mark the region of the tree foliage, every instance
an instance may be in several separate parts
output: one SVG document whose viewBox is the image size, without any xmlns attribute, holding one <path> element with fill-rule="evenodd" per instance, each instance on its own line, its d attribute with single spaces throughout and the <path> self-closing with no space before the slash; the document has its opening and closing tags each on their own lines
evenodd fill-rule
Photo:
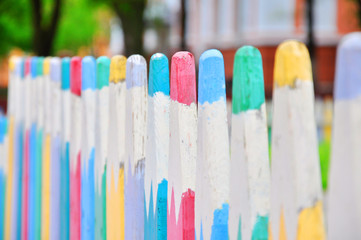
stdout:
<svg viewBox="0 0 361 240">
<path fill-rule="evenodd" d="M 7 54 L 12 47 L 18 47 L 26 51 L 31 50 L 31 37 L 32 37 L 30 21 L 31 17 L 29 0 L 20 0 L 16 1 L 8 0 L 0 0 L 0 30 L 1 34 L 0 43 L 0 55 Z"/>
<path fill-rule="evenodd" d="M 143 36 L 145 28 L 145 24 L 143 20 L 144 11 L 146 6 L 146 0 L 112 0 L 110 2 L 121 21 L 124 34 L 124 38 L 125 52 L 126 55 L 137 54 L 144 54 L 143 43 Z"/>
<path fill-rule="evenodd" d="M 0 31 L 2 36 L 0 39 L 0 55 L 7 54 L 13 47 L 19 47 L 25 51 L 44 56 L 53 54 L 60 50 L 66 49 L 74 52 L 82 46 L 88 46 L 92 43 L 94 34 L 103 30 L 96 18 L 97 12 L 107 8 L 114 12 L 121 20 L 124 36 L 125 54 L 129 56 L 136 53 L 143 54 L 143 37 L 145 26 L 143 19 L 144 12 L 146 7 L 147 0 L 95 0 L 93 1 L 83 0 L 0 0 Z"/>
<path fill-rule="evenodd" d="M 94 35 L 100 28 L 99 24 L 96 17 L 98 11 L 105 8 L 101 3 L 96 3 L 85 0 L 0 0 L 0 30 L 1 34 L 0 43 L 0 55 L 6 55 L 12 48 L 17 47 L 25 51 L 44 56 L 53 54 L 60 50 L 66 49 L 74 52 L 81 47 L 91 44 Z M 34 10 L 33 1 L 40 1 L 39 10 Z M 56 5 L 60 3 L 58 17 L 54 17 Z M 34 12 L 40 12 L 41 17 L 35 20 Z M 57 18 L 57 27 L 50 31 L 50 28 L 54 27 L 54 20 Z M 39 26 L 35 26 L 35 21 L 39 21 Z"/>
<path fill-rule="evenodd" d="M 75 52 L 81 47 L 85 46 L 89 46 L 92 44 L 94 36 L 98 33 L 103 30 L 97 18 L 97 13 L 102 10 L 107 9 L 104 5 L 93 3 L 86 0 L 67 0 L 64 4 L 64 10 L 60 22 L 58 33 L 54 43 L 54 49 L 56 52 L 60 50 L 69 50 Z"/>
<path fill-rule="evenodd" d="M 48 2 L 41 0 L 31 0 L 32 17 L 32 21 L 33 38 L 32 36 L 33 44 L 33 49 L 38 55 L 45 56 L 50 54 L 53 47 L 53 43 L 58 26 L 62 7 L 62 2 L 65 0 L 54 0 L 51 6 Z"/>
<path fill-rule="evenodd" d="M 144 14 L 147 4 L 147 0 L 92 0 L 95 2 L 99 3 L 101 2 L 109 6 L 119 18 L 121 22 L 123 31 L 125 51 L 125 55 L 129 56 L 133 54 L 144 54 L 143 41 L 143 37 L 145 29 Z"/>
</svg>

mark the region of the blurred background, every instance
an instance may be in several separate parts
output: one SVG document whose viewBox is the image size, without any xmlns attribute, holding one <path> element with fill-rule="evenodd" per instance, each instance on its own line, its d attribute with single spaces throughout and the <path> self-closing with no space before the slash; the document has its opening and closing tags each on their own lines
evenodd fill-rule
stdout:
<svg viewBox="0 0 361 240">
<path fill-rule="evenodd" d="M 211 48 L 218 48 L 224 54 L 227 85 L 227 98 L 231 98 L 233 62 L 234 54 L 239 47 L 247 44 L 257 46 L 262 52 L 268 112 L 269 126 L 272 119 L 271 103 L 274 57 L 278 44 L 287 39 L 296 39 L 307 44 L 312 59 L 316 102 L 316 118 L 320 143 L 321 167 L 327 174 L 332 120 L 332 95 L 335 67 L 336 47 L 341 37 L 349 32 L 361 30 L 361 0 L 355 0 L 15 0 L 0 0 L 0 107 L 6 112 L 6 102 L 8 78 L 8 59 L 11 55 L 68 56 L 103 55 L 112 56 L 116 54 L 123 54 L 127 56 L 137 53 L 144 55 L 148 61 L 152 53 L 163 52 L 170 58 L 175 51 L 186 50 L 193 52 L 197 61 L 204 50 Z"/>
<path fill-rule="evenodd" d="M 355 0 L 16 0 L 0 0 L 0 85 L 4 90 L 8 84 L 7 60 L 10 55 L 33 55 L 46 56 L 50 55 L 67 56 L 79 55 L 84 56 L 90 54 L 96 56 L 122 54 L 128 56 L 135 53 L 143 54 L 146 58 L 156 52 L 162 52 L 169 56 L 179 50 L 192 51 L 197 59 L 203 51 L 209 48 L 218 48 L 224 54 L 227 80 L 231 85 L 234 52 L 243 45 L 252 44 L 259 48 L 263 57 L 266 88 L 266 94 L 269 98 L 272 93 L 273 63 L 276 46 L 284 40 L 291 38 L 305 42 L 309 48 L 313 62 L 316 94 L 320 96 L 332 95 L 336 49 L 336 45 L 344 34 L 360 29 L 361 11 L 361 0 Z"/>
</svg>

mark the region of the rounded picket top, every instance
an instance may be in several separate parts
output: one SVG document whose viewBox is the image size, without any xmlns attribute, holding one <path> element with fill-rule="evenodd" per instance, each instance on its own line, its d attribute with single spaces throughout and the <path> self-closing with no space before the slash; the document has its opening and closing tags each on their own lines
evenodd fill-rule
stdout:
<svg viewBox="0 0 361 240">
<path fill-rule="evenodd" d="M 335 85 L 335 99 L 352 99 L 356 98 L 361 95 L 361 69 L 359 66 L 361 59 L 361 32 L 356 32 L 345 35 L 342 39 L 338 47 L 337 51 Z"/>
<path fill-rule="evenodd" d="M 243 46 L 237 50 L 234 60 L 233 76 L 232 89 L 232 111 L 235 115 L 243 111 L 259 109 L 265 101 L 264 80 L 262 62 L 262 57 L 260 51 L 256 48 L 252 46 Z"/>
<path fill-rule="evenodd" d="M 150 96 L 154 96 L 154 94 L 158 92 L 162 92 L 164 95 L 169 96 L 170 89 L 169 76 L 169 64 L 168 59 L 164 54 L 160 53 L 155 53 L 157 54 L 153 54 L 150 60 L 149 75 L 149 86 L 148 93 Z"/>
<path fill-rule="evenodd" d="M 71 58 L 70 67 L 70 88 L 72 93 L 78 96 L 81 96 L 81 80 L 82 82 L 81 75 L 81 58 L 79 57 L 73 57 Z"/>
<path fill-rule="evenodd" d="M 24 57 L 21 57 L 17 59 L 18 63 L 15 68 L 15 69 L 17 76 L 21 77 L 19 78 L 24 78 L 25 74 L 24 76 L 24 67 L 25 61 Z"/>
<path fill-rule="evenodd" d="M 270 237 L 277 240 L 281 235 L 291 239 L 297 236 L 301 239 L 325 239 L 325 231 L 323 217 L 323 208 L 320 165 L 317 144 L 317 132 L 314 111 L 314 100 L 311 63 L 308 51 L 305 44 L 291 40 L 281 43 L 276 52 L 274 71 L 273 105 L 272 124 L 272 129 L 271 200 L 270 224 L 272 232 Z M 284 222 L 291 223 L 285 226 Z M 283 169 L 290 169 L 290 172 Z M 297 222 L 292 220 L 297 218 Z"/>
<path fill-rule="evenodd" d="M 109 86 L 109 80 L 110 64 L 110 60 L 109 58 L 105 56 L 100 56 L 102 57 L 97 58 L 96 62 L 97 64 L 97 89 L 101 89 L 106 86 Z"/>
<path fill-rule="evenodd" d="M 50 72 L 51 80 L 55 82 L 60 82 L 61 80 L 61 59 L 58 57 L 52 57 L 50 61 Z"/>
<path fill-rule="evenodd" d="M 42 65 L 42 69 L 39 63 L 38 66 L 38 76 L 43 75 L 49 75 L 51 70 L 50 71 L 51 65 L 51 61 L 52 57 L 45 57 Z"/>
<path fill-rule="evenodd" d="M 16 61 L 17 57 L 15 56 L 11 56 L 9 60 L 9 68 L 10 72 L 11 72 L 15 71 L 16 63 Z"/>
<path fill-rule="evenodd" d="M 225 76 L 223 55 L 219 50 L 211 49 L 204 52 L 201 56 L 199 62 L 199 74 L 198 99 L 199 103 L 204 104 L 205 102 L 212 103 L 221 99 L 226 100 Z"/>
<path fill-rule="evenodd" d="M 30 60 L 30 62 L 28 70 L 30 74 L 33 79 L 37 76 L 37 69 L 38 61 L 38 57 L 31 57 Z"/>
<path fill-rule="evenodd" d="M 7 133 L 8 131 L 8 122 L 6 117 L 0 113 L 0 144 L 3 144 Z"/>
<path fill-rule="evenodd" d="M 147 75 L 147 66 L 145 58 L 141 55 L 135 54 L 136 55 L 132 55 L 127 59 L 126 70 L 127 68 L 126 75 L 126 83 L 127 89 L 132 88 L 137 86 L 139 87 L 148 85 L 146 83 L 147 77 L 143 77 Z"/>
<path fill-rule="evenodd" d="M 289 86 L 290 87 L 295 87 L 296 80 L 308 81 L 312 81 L 312 70 L 310 57 L 307 48 L 303 43 L 293 40 L 287 40 L 279 45 L 276 51 L 275 61 L 274 76 L 274 86 L 277 87 Z"/>
<path fill-rule="evenodd" d="M 170 91 L 171 99 L 187 105 L 197 102 L 196 91 L 196 76 L 194 56 L 189 52 L 185 51 L 181 51 L 174 54 L 172 58 L 171 67 L 171 89 Z"/>
<path fill-rule="evenodd" d="M 68 57 L 66 57 L 61 60 L 61 86 L 63 90 L 67 90 L 70 89 L 70 58 Z"/>
<path fill-rule="evenodd" d="M 45 57 L 37 57 L 36 74 L 36 76 L 41 76 L 45 74 L 48 75 L 50 71 L 50 59 L 52 58 L 48 57 L 44 58 Z M 33 72 L 33 67 L 32 70 Z M 45 68 L 45 73 L 44 71 Z"/>
<path fill-rule="evenodd" d="M 33 64 L 32 61 L 33 63 L 33 58 L 35 57 L 28 57 L 25 59 L 24 70 L 24 75 L 27 76 L 31 74 L 31 68 Z"/>
<path fill-rule="evenodd" d="M 92 56 L 87 56 L 82 59 L 81 69 L 82 68 L 81 74 L 82 90 L 86 90 L 89 89 L 94 90 L 96 87 L 96 62 L 94 57 Z"/>
<path fill-rule="evenodd" d="M 18 77 L 22 77 L 23 72 L 23 68 L 24 60 L 22 57 L 12 56 L 9 61 L 9 68 L 10 72 L 12 72 Z"/>
<path fill-rule="evenodd" d="M 127 59 L 125 56 L 121 55 L 116 55 L 111 58 L 110 69 L 110 74 L 109 81 L 115 83 L 121 82 L 125 81 L 126 75 L 126 65 Z"/>
</svg>

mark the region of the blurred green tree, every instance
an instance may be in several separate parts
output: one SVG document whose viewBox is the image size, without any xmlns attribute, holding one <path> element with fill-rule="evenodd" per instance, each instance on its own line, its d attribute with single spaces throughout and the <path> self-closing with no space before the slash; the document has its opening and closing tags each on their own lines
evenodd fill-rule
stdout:
<svg viewBox="0 0 361 240">
<path fill-rule="evenodd" d="M 39 55 L 46 56 L 63 49 L 75 51 L 82 46 L 88 46 L 92 43 L 94 34 L 102 30 L 102 28 L 96 18 L 97 11 L 107 8 L 112 10 L 121 19 L 124 35 L 125 55 L 137 54 L 144 54 L 143 43 L 143 36 L 145 28 L 143 17 L 147 1 L 145 0 L 98 0 L 94 1 L 78 0 L 0 0 L 0 30 L 1 34 L 0 43 L 0 55 L 6 54 L 14 47 L 18 47 L 26 51 Z"/>
<path fill-rule="evenodd" d="M 98 20 L 98 12 L 104 10 L 108 10 L 107 6 L 102 4 L 98 4 L 87 0 L 65 0 L 62 15 L 60 21 L 59 29 L 54 43 L 54 51 L 56 52 L 62 50 L 69 50 L 75 53 L 79 50 L 80 47 L 86 46 L 90 46 L 93 42 L 94 36 L 98 33 L 104 31 L 104 27 L 100 23 Z"/>
<path fill-rule="evenodd" d="M 31 41 L 29 41 L 31 38 L 31 26 L 29 23 L 30 17 L 31 19 L 30 7 L 28 0 L 20 0 L 16 1 L 8 0 L 0 0 L 0 30 L 1 34 L 0 41 L 0 55 L 4 55 L 8 53 L 10 49 L 14 47 L 18 47 L 25 50 L 31 50 Z"/>
<path fill-rule="evenodd" d="M 36 54 L 41 56 L 45 56 L 49 55 L 52 51 L 53 44 L 56 32 L 58 28 L 60 16 L 63 0 L 54 0 L 52 6 L 46 6 L 46 1 L 40 0 L 31 0 L 32 18 L 32 23 L 33 35 L 32 39 L 33 43 L 33 49 Z"/>
<path fill-rule="evenodd" d="M 52 54 L 57 51 L 65 49 L 75 52 L 82 46 L 89 46 L 92 42 L 94 34 L 101 28 L 97 21 L 96 16 L 97 11 L 104 9 L 104 5 L 100 4 L 92 3 L 86 0 L 19 0 L 15 1 L 11 0 L 0 0 L 0 30 L 1 34 L 0 43 L 0 55 L 6 55 L 13 47 L 18 47 L 25 51 L 32 52 L 38 55 L 47 56 Z"/>
<path fill-rule="evenodd" d="M 143 36 L 145 28 L 145 24 L 143 20 L 145 10 L 147 1 L 145 0 L 108 0 L 111 8 L 112 8 L 120 19 L 121 20 L 124 37 L 125 55 L 129 56 L 132 54 L 144 54 L 143 41 Z"/>
</svg>

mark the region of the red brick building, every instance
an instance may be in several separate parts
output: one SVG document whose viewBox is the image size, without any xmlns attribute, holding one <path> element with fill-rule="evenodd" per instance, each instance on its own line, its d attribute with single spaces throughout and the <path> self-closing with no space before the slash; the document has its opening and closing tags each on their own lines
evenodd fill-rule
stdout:
<svg viewBox="0 0 361 240">
<path fill-rule="evenodd" d="M 259 48 L 263 58 L 266 93 L 268 97 L 272 94 L 273 69 L 275 52 L 278 44 L 287 39 L 295 39 L 306 42 L 307 29 L 306 6 L 305 0 L 194 0 L 188 1 L 187 40 L 189 47 L 195 54 L 197 59 L 204 50 L 211 48 L 219 48 L 224 55 L 227 81 L 232 81 L 233 59 L 236 50 L 243 45 L 253 45 Z M 332 95 L 335 66 L 336 48 L 341 37 L 350 32 L 359 30 L 357 15 L 358 11 L 356 0 L 314 0 L 314 17 L 315 55 L 314 68 L 316 95 Z"/>
</svg>

